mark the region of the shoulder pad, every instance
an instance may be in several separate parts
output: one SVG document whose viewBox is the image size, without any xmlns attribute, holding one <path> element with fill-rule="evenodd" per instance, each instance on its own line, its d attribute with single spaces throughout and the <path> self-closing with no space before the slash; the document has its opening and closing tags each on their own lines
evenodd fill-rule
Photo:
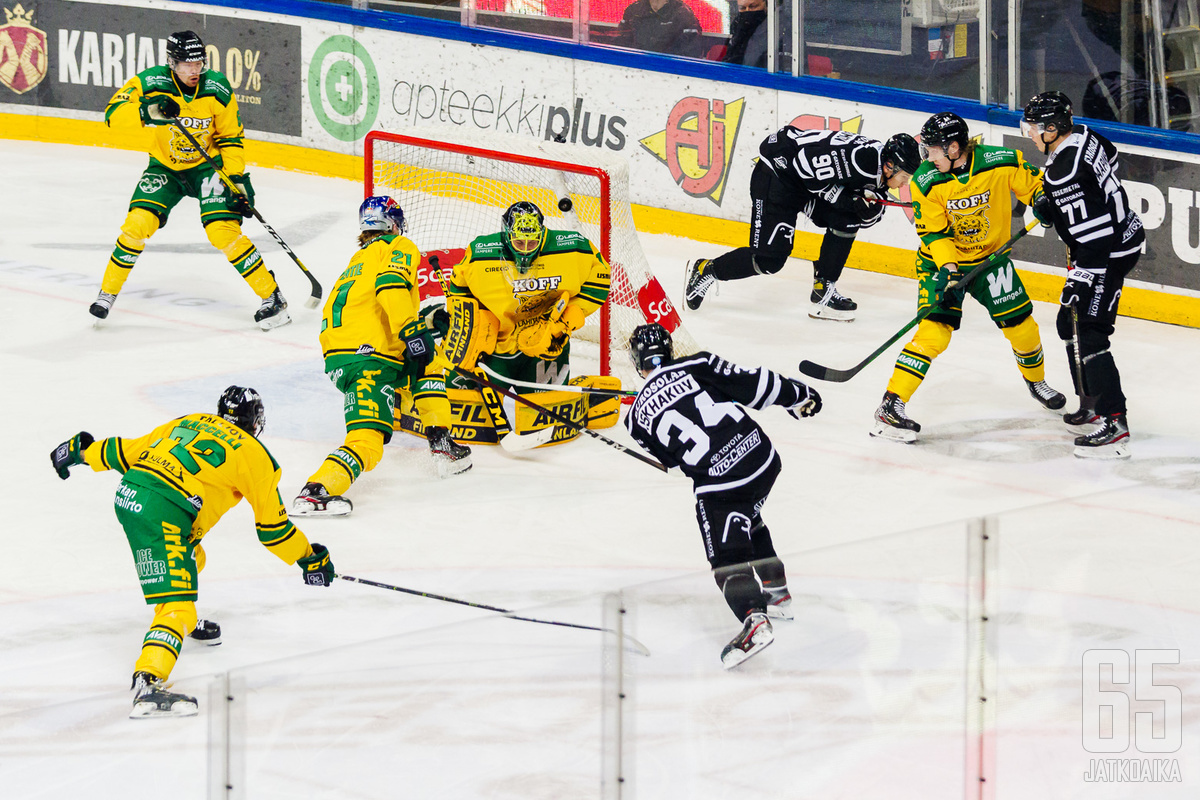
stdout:
<svg viewBox="0 0 1200 800">
<path fill-rule="evenodd" d="M 161 66 L 148 69 L 138 74 L 144 92 L 159 91 L 169 91 L 174 93 L 175 88 L 169 67 Z"/>
<path fill-rule="evenodd" d="M 470 248 L 472 258 L 479 257 L 493 257 L 503 253 L 504 246 L 499 233 L 477 237 L 471 243 Z"/>
<path fill-rule="evenodd" d="M 1018 153 L 1014 150 L 997 146 L 983 145 L 977 145 L 974 151 L 977 165 L 985 168 L 1010 165 L 1014 166 L 1018 165 Z"/>
<path fill-rule="evenodd" d="M 934 165 L 930 162 L 925 162 L 918 170 L 913 179 L 922 193 L 927 195 L 930 188 L 939 183 L 952 177 L 948 174 L 940 173 Z"/>
<path fill-rule="evenodd" d="M 547 236 L 546 251 L 569 251 L 589 252 L 593 249 L 590 241 L 580 233 L 573 231 L 547 230 Z"/>
<path fill-rule="evenodd" d="M 216 97 L 221 102 L 227 105 L 232 98 L 233 92 L 227 78 L 221 73 L 214 70 L 206 70 L 202 77 L 202 90 L 201 95 L 208 95 Z"/>
</svg>

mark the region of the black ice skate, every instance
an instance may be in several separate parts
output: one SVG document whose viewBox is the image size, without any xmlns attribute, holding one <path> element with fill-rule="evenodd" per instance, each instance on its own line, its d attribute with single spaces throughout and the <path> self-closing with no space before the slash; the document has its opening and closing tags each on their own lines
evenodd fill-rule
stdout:
<svg viewBox="0 0 1200 800">
<path fill-rule="evenodd" d="M 1034 382 L 1026 380 L 1027 387 L 1031 395 L 1044 407 L 1051 410 L 1057 410 L 1063 408 L 1066 403 L 1066 399 L 1064 395 L 1050 387 L 1045 380 Z"/>
<path fill-rule="evenodd" d="M 133 674 L 132 688 L 135 694 L 129 718 L 134 719 L 158 717 L 182 717 L 198 715 L 198 706 L 195 698 L 167 690 L 162 680 L 147 672 L 137 672 Z"/>
<path fill-rule="evenodd" d="M 810 300 L 812 304 L 809 311 L 809 316 L 816 319 L 829 319 L 839 321 L 852 321 L 855 317 L 857 305 L 853 300 L 840 294 L 837 289 L 835 282 L 816 277 L 813 284 L 813 288 Z"/>
<path fill-rule="evenodd" d="M 914 442 L 921 426 L 907 416 L 904 402 L 894 392 L 886 392 L 881 404 L 875 413 L 875 425 L 871 432 L 872 436 L 908 443 Z"/>
<path fill-rule="evenodd" d="M 219 624 L 213 621 L 200 619 L 193 630 L 188 634 L 189 638 L 208 646 L 216 646 L 222 644 L 221 635 L 221 629 Z"/>
<path fill-rule="evenodd" d="M 793 613 L 791 608 L 792 600 L 790 593 L 786 586 L 776 588 L 764 587 L 764 592 L 767 598 L 766 612 L 768 617 L 774 619 L 793 620 Z"/>
<path fill-rule="evenodd" d="M 101 291 L 96 299 L 91 305 L 89 309 L 90 314 L 99 319 L 106 319 L 116 299 L 116 295 Z"/>
<path fill-rule="evenodd" d="M 324 486 L 320 483 L 310 482 L 305 485 L 298 496 L 294 499 L 289 516 L 316 517 L 333 517 L 349 515 L 353 508 L 351 501 L 341 495 L 330 495 Z"/>
<path fill-rule="evenodd" d="M 467 471 L 473 467 L 470 448 L 453 441 L 446 427 L 431 427 L 426 429 L 426 434 L 431 454 L 438 472 L 439 477 L 444 478 Z"/>
<path fill-rule="evenodd" d="M 685 303 L 690 310 L 697 310 L 702 303 L 706 293 L 713 284 L 717 282 L 717 278 L 710 272 L 712 260 L 706 259 L 698 259 L 687 266 L 685 276 Z"/>
<path fill-rule="evenodd" d="M 1081 399 L 1080 406 L 1078 410 L 1063 415 L 1063 420 L 1068 426 L 1076 428 L 1088 428 L 1102 421 L 1093 409 L 1088 404 Z"/>
<path fill-rule="evenodd" d="M 1130 436 L 1124 412 L 1099 416 L 1100 426 L 1093 432 L 1075 439 L 1074 456 L 1081 458 L 1106 459 L 1124 459 L 1130 456 L 1129 444 Z"/>
<path fill-rule="evenodd" d="M 745 620 L 742 632 L 726 645 L 721 654 L 721 661 L 724 669 L 732 669 L 770 645 L 774 640 L 773 628 L 765 612 L 760 610 L 751 612 Z"/>
<path fill-rule="evenodd" d="M 254 318 L 262 330 L 270 330 L 287 324 L 292 321 L 290 316 L 287 312 L 287 303 L 278 288 L 272 294 L 263 300 Z"/>
</svg>

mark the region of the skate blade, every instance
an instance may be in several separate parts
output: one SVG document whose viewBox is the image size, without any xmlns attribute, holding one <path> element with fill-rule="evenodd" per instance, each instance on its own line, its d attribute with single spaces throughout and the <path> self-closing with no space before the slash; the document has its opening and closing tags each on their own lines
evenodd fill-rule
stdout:
<svg viewBox="0 0 1200 800">
<path fill-rule="evenodd" d="M 190 717 L 198 715 L 198 705 L 194 700 L 186 699 L 175 700 L 169 707 L 164 708 L 154 701 L 135 701 L 129 716 L 130 719 L 165 718 L 180 717 Z"/>
<path fill-rule="evenodd" d="M 353 509 L 352 503 L 348 500 L 328 502 L 325 509 L 318 509 L 312 503 L 305 501 L 295 501 L 289 513 L 289 517 L 309 517 L 313 518 L 324 517 L 340 517 L 350 515 Z"/>
<path fill-rule="evenodd" d="M 870 436 L 886 440 L 909 444 L 915 443 L 917 437 L 916 432 L 906 429 L 899 429 L 881 422 L 876 422 L 874 427 L 870 432 Z"/>
<path fill-rule="evenodd" d="M 1083 459 L 1098 460 L 1117 460 L 1130 458 L 1131 454 L 1128 441 L 1123 441 L 1118 443 L 1097 447 L 1075 446 L 1074 451 L 1075 457 Z"/>
<path fill-rule="evenodd" d="M 723 668 L 728 670 L 736 667 L 760 652 L 774 642 L 774 632 L 764 626 L 752 636 L 752 645 L 747 651 L 737 647 L 731 647 L 722 653 L 721 658 Z"/>
<path fill-rule="evenodd" d="M 452 459 L 434 454 L 433 459 L 437 473 L 439 478 L 445 479 L 465 472 L 469 470 L 474 466 L 470 456 L 458 459 Z"/>
<path fill-rule="evenodd" d="M 856 315 L 856 311 L 840 311 L 824 306 L 812 305 L 808 313 L 810 318 L 819 319 L 825 319 L 835 321 L 850 322 L 854 321 Z"/>
<path fill-rule="evenodd" d="M 274 316 L 258 321 L 258 324 L 261 330 L 266 331 L 286 325 L 292 322 L 291 316 L 285 310 Z"/>
<path fill-rule="evenodd" d="M 548 443 L 553 437 L 555 429 L 553 425 L 527 434 L 518 434 L 512 431 L 501 438 L 500 443 L 505 450 L 511 453 L 526 451 Z"/>
<path fill-rule="evenodd" d="M 768 618 L 789 621 L 794 619 L 794 615 L 790 605 L 768 605 L 766 611 Z"/>
</svg>

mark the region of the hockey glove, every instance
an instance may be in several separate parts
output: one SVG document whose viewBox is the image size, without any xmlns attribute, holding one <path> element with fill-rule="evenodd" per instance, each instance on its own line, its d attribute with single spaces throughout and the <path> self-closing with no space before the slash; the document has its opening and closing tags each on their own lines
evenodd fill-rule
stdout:
<svg viewBox="0 0 1200 800">
<path fill-rule="evenodd" d="M 852 202 L 852 208 L 855 216 L 859 218 L 861 228 L 869 227 L 877 223 L 883 217 L 886 207 L 872 197 L 861 195 L 854 198 Z"/>
<path fill-rule="evenodd" d="M 939 270 L 933 277 L 933 282 L 930 288 L 930 300 L 932 305 L 941 305 L 951 278 L 957 270 L 957 263 L 948 263 L 939 269 Z"/>
<path fill-rule="evenodd" d="M 52 464 L 60 478 L 65 480 L 70 476 L 69 467 L 86 463 L 81 455 L 94 441 L 93 435 L 86 432 L 81 432 L 55 448 L 50 455 Z"/>
<path fill-rule="evenodd" d="M 180 114 L 180 107 L 174 99 L 166 95 L 155 95 L 151 96 L 142 96 L 140 100 L 139 115 L 144 125 L 153 125 L 160 126 L 169 124 Z"/>
<path fill-rule="evenodd" d="M 418 375 L 423 374 L 425 369 L 433 360 L 436 348 L 431 331 L 423 319 L 419 318 L 408 323 L 401 328 L 399 335 L 405 346 L 405 361 L 413 366 Z"/>
<path fill-rule="evenodd" d="M 313 554 L 297 559 L 296 563 L 303 571 L 304 581 L 307 585 L 329 587 L 335 578 L 335 572 L 326 547 L 315 542 L 310 545 Z"/>
<path fill-rule="evenodd" d="M 796 403 L 787 408 L 787 413 L 796 419 L 811 417 L 819 413 L 822 407 L 822 399 L 816 390 L 798 381 L 793 381 L 793 385 L 796 389 L 800 398 Z"/>
<path fill-rule="evenodd" d="M 248 173 L 230 175 L 230 180 L 239 191 L 232 194 L 227 206 L 230 210 L 240 214 L 246 219 L 254 215 L 254 202 L 255 192 L 251 183 Z"/>
<path fill-rule="evenodd" d="M 1063 306 L 1075 306 L 1078 310 L 1086 307 L 1094 296 L 1096 279 L 1099 273 L 1080 267 L 1076 264 L 1072 264 L 1062 291 L 1060 302 Z"/>
<path fill-rule="evenodd" d="M 1045 228 L 1051 228 L 1053 224 L 1050 214 L 1051 201 L 1043 192 L 1038 191 L 1032 199 L 1031 205 L 1031 209 L 1036 220 Z"/>
</svg>

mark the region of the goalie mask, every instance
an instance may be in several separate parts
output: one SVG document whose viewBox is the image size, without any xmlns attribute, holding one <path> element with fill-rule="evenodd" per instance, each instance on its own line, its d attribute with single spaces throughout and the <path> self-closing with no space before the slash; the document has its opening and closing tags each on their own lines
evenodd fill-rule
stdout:
<svg viewBox="0 0 1200 800">
<path fill-rule="evenodd" d="M 252 388 L 231 385 L 222 394 L 218 402 L 217 415 L 257 438 L 265 426 L 265 410 L 261 396 Z"/>
<path fill-rule="evenodd" d="M 629 339 L 630 355 L 635 367 L 641 374 L 646 375 L 673 357 L 671 335 L 662 325 L 654 323 L 637 326 Z"/>
<path fill-rule="evenodd" d="M 399 203 L 389 196 L 372 196 L 364 200 L 359 209 L 359 227 L 362 232 L 377 231 L 388 233 L 396 232 L 402 234 L 406 231 L 406 223 L 404 213 Z"/>
<path fill-rule="evenodd" d="M 502 216 L 503 229 L 501 235 L 503 243 L 510 252 L 520 273 L 527 272 L 545 244 L 547 233 L 544 223 L 544 217 L 537 205 L 527 201 L 520 201 L 510 206 Z"/>
</svg>

